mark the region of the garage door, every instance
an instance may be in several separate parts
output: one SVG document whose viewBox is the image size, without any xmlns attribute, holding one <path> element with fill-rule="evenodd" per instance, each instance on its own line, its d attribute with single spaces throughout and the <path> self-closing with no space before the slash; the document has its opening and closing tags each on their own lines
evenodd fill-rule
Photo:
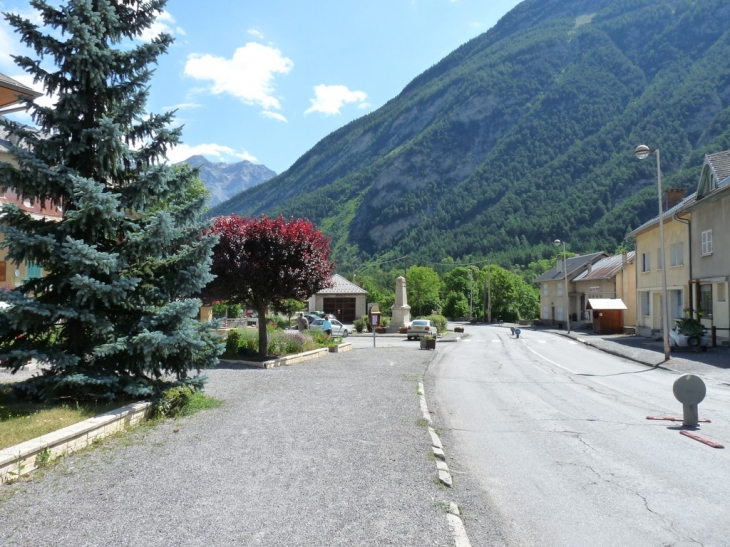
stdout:
<svg viewBox="0 0 730 547">
<path fill-rule="evenodd" d="M 336 315 L 337 319 L 344 323 L 352 323 L 356 318 L 356 299 L 351 297 L 337 297 L 335 298 L 324 298 L 323 303 L 323 311 L 326 313 L 331 313 Z"/>
</svg>

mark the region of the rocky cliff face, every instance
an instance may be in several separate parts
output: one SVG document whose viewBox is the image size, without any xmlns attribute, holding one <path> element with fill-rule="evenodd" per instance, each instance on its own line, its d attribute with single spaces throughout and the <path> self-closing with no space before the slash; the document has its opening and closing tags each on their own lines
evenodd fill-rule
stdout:
<svg viewBox="0 0 730 547">
<path fill-rule="evenodd" d="M 257 165 L 245 160 L 235 163 L 211 162 L 201 155 L 195 155 L 180 163 L 185 163 L 191 166 L 200 168 L 200 176 L 211 194 L 210 206 L 212 207 L 227 200 L 233 196 L 258 185 L 276 176 L 275 172 L 262 165 Z"/>
<path fill-rule="evenodd" d="M 378 255 L 410 255 L 433 261 L 451 258 L 501 256 L 520 265 L 554 253 L 551 242 L 556 238 L 569 240 L 573 251 L 613 250 L 627 231 L 656 214 L 656 172 L 650 161 L 638 162 L 632 154 L 641 142 L 661 149 L 666 186 L 695 186 L 704 154 L 730 148 L 730 77 L 725 65 L 730 52 L 730 4 L 725 0 L 524 0 L 491 30 L 470 41 L 413 80 L 399 95 L 377 110 L 325 137 L 283 174 L 224 203 L 211 213 L 265 214 L 308 217 L 333 238 L 335 257 L 343 268 Z"/>
</svg>

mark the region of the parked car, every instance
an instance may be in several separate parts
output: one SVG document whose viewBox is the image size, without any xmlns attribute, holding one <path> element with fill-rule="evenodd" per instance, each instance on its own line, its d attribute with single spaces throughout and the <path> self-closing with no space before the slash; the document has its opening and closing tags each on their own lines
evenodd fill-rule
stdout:
<svg viewBox="0 0 730 547">
<path fill-rule="evenodd" d="M 343 324 L 336 320 L 330 320 L 332 327 L 332 336 L 336 336 L 346 338 L 349 333 L 347 329 Z M 324 319 L 318 319 L 310 324 L 310 330 L 316 330 L 323 331 L 322 325 L 324 324 Z"/>
<path fill-rule="evenodd" d="M 321 319 L 319 316 L 311 314 L 305 314 L 304 316 L 307 320 L 310 326 L 313 322 Z"/>
<path fill-rule="evenodd" d="M 418 339 L 422 336 L 431 336 L 436 337 L 438 333 L 437 329 L 430 320 L 417 319 L 413 321 L 407 329 L 407 339 L 410 340 L 414 338 Z"/>
</svg>

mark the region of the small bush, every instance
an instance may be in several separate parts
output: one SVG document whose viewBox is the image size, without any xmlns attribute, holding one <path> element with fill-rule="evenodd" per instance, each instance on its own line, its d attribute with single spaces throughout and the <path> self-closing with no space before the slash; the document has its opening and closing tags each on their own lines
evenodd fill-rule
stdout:
<svg viewBox="0 0 730 547">
<path fill-rule="evenodd" d="M 162 393 L 156 402 L 154 413 L 157 418 L 172 417 L 179 416 L 183 411 L 196 391 L 192 386 L 177 386 L 168 389 Z"/>
<path fill-rule="evenodd" d="M 356 332 L 361 333 L 362 333 L 366 326 L 366 322 L 362 319 L 356 319 L 353 323 L 354 329 L 355 327 Z"/>
<path fill-rule="evenodd" d="M 269 333 L 267 348 L 267 352 L 271 355 L 286 355 L 300 353 L 305 349 L 305 337 L 300 333 L 290 333 L 278 330 Z"/>
<path fill-rule="evenodd" d="M 387 316 L 381 315 L 380 318 L 380 326 L 383 327 L 388 327 L 391 323 L 391 318 Z"/>
<path fill-rule="evenodd" d="M 360 319 L 364 322 L 368 332 L 372 332 L 372 326 L 369 321 L 369 317 L 367 315 L 363 315 Z"/>
<path fill-rule="evenodd" d="M 225 355 L 229 356 L 233 356 L 238 354 L 241 345 L 242 339 L 242 332 L 239 330 L 230 330 L 228 334 L 226 342 Z"/>
<path fill-rule="evenodd" d="M 266 321 L 269 325 L 273 324 L 277 328 L 283 330 L 290 326 L 287 318 L 277 315 L 273 316 L 271 315 L 266 316 Z"/>
</svg>

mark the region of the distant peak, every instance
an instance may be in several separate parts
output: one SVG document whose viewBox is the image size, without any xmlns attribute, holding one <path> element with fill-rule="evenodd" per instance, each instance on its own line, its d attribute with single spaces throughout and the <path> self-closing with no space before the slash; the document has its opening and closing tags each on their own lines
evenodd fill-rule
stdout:
<svg viewBox="0 0 730 547">
<path fill-rule="evenodd" d="M 193 167 L 204 165 L 209 165 L 213 163 L 202 155 L 194 155 L 180 163 L 185 163 Z"/>
</svg>

